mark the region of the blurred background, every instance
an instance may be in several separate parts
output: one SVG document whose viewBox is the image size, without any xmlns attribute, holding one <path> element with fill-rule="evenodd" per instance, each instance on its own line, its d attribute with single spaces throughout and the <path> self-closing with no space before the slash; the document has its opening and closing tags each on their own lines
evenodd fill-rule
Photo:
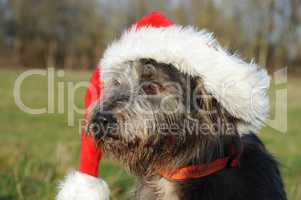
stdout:
<svg viewBox="0 0 301 200">
<path fill-rule="evenodd" d="M 275 72 L 281 70 L 285 77 L 280 85 L 272 81 L 271 102 L 275 101 L 275 91 L 280 90 L 287 92 L 287 128 L 281 131 L 268 127 L 264 128 L 260 136 L 280 163 L 289 199 L 294 200 L 301 200 L 301 126 L 301 94 L 300 90 L 301 78 L 301 0 L 293 0 L 167 0 L 163 1 L 131 0 L 114 1 L 104 0 L 0 0 L 0 161 L 0 200 L 27 199 L 54 199 L 57 184 L 67 170 L 77 166 L 79 158 L 80 120 L 83 115 L 75 112 L 74 124 L 68 123 L 70 109 L 68 105 L 74 101 L 77 107 L 83 108 L 85 87 L 75 89 L 70 86 L 89 79 L 90 74 L 99 61 L 106 46 L 124 30 L 145 14 L 155 10 L 160 11 L 181 25 L 192 25 L 213 32 L 218 41 L 232 53 L 238 54 L 248 62 L 254 61 L 267 68 L 271 76 L 275 77 Z M 46 113 L 35 115 L 23 112 L 16 104 L 13 92 L 16 79 L 28 69 L 42 69 L 55 68 L 55 74 L 60 69 L 61 75 L 54 78 L 54 108 Z M 134 182 L 133 178 L 120 168 L 118 164 L 105 158 L 101 163 L 100 173 L 108 182 L 112 191 L 111 199 L 124 199 Z M 45 76 L 30 76 L 22 83 L 21 96 L 23 103 L 33 108 L 49 107 L 49 82 Z M 74 89 L 72 98 L 68 95 L 71 89 Z M 64 101 L 63 106 L 57 106 L 58 101 Z"/>
</svg>

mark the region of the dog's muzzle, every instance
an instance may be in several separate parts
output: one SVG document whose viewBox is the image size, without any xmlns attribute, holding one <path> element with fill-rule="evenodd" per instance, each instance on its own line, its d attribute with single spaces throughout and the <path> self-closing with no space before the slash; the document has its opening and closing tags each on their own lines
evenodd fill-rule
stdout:
<svg viewBox="0 0 301 200">
<path fill-rule="evenodd" d="M 90 120 L 90 121 L 88 125 L 88 132 L 92 134 L 93 134 L 94 138 L 97 139 L 105 139 L 105 137 L 110 137 L 114 139 L 115 138 L 117 139 L 116 131 L 117 127 L 117 121 L 113 114 L 109 112 L 97 112 Z"/>
</svg>

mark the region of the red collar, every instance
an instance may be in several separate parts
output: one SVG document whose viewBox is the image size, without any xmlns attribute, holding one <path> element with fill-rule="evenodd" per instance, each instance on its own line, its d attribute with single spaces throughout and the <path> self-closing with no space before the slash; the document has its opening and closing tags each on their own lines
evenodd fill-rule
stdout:
<svg viewBox="0 0 301 200">
<path fill-rule="evenodd" d="M 160 171 L 160 175 L 165 178 L 172 181 L 180 181 L 200 178 L 208 176 L 222 170 L 229 166 L 230 167 L 238 167 L 239 165 L 239 160 L 240 156 L 242 153 L 243 149 L 243 145 L 241 145 L 241 148 L 239 152 L 235 154 L 233 154 L 222 159 L 218 159 L 210 163 L 206 164 L 200 164 L 179 168 L 172 172 L 163 170 Z"/>
</svg>

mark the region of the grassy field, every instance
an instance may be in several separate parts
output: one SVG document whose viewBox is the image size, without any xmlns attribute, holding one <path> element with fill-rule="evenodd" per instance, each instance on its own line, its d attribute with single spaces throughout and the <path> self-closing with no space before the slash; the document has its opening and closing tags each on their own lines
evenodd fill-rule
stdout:
<svg viewBox="0 0 301 200">
<path fill-rule="evenodd" d="M 22 112 L 16 105 L 13 95 L 13 89 L 16 78 L 24 71 L 0 70 L 0 95 L 1 99 L 0 104 L 0 200 L 26 199 L 35 200 L 49 200 L 54 198 L 58 181 L 63 177 L 67 170 L 78 166 L 80 138 L 79 129 L 79 121 L 81 118 L 81 114 L 76 114 L 74 122 L 75 126 L 68 126 L 67 121 L 68 116 L 67 112 L 59 114 L 57 105 L 58 99 L 57 94 L 55 97 L 55 113 L 34 115 Z M 287 133 L 281 133 L 270 128 L 265 128 L 260 135 L 266 144 L 268 148 L 282 164 L 281 168 L 287 189 L 289 200 L 301 200 L 301 130 L 300 126 L 301 118 L 301 94 L 300 89 L 301 79 L 290 77 L 287 85 L 280 86 L 284 88 L 288 87 L 288 129 Z M 103 178 L 108 182 L 112 191 L 111 199 L 115 200 L 124 199 L 127 193 L 134 182 L 132 178 L 115 163 L 108 161 L 104 159 L 101 164 L 100 173 Z M 46 77 L 40 76 L 33 76 L 26 79 L 22 85 L 21 96 L 24 103 L 33 108 L 38 108 L 47 106 L 47 81 Z M 56 92 L 58 89 L 58 81 L 65 86 L 64 91 L 67 95 L 68 89 L 68 83 L 75 83 L 88 80 L 90 72 L 75 72 L 65 71 L 65 77 L 56 77 L 55 86 Z M 79 88 L 75 95 L 75 102 L 78 107 L 83 107 L 84 88 Z M 66 94 L 64 100 L 65 111 L 69 100 Z"/>
</svg>

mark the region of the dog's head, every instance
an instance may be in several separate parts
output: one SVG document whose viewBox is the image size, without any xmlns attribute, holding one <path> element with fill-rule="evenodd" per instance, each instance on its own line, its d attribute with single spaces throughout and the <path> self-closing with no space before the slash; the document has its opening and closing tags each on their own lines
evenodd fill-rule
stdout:
<svg viewBox="0 0 301 200">
<path fill-rule="evenodd" d="M 133 172 L 137 174 L 150 175 L 163 168 L 172 169 L 199 162 L 208 162 L 215 157 L 221 156 L 224 152 L 223 141 L 229 136 L 230 141 L 237 136 L 236 126 L 236 119 L 226 112 L 214 97 L 205 90 L 202 79 L 191 76 L 178 71 L 172 64 L 159 63 L 151 59 L 142 59 L 135 61 L 130 61 L 120 66 L 118 71 L 103 71 L 104 86 L 102 99 L 92 109 L 89 123 L 89 127 L 96 140 L 106 153 L 121 161 Z"/>
</svg>

